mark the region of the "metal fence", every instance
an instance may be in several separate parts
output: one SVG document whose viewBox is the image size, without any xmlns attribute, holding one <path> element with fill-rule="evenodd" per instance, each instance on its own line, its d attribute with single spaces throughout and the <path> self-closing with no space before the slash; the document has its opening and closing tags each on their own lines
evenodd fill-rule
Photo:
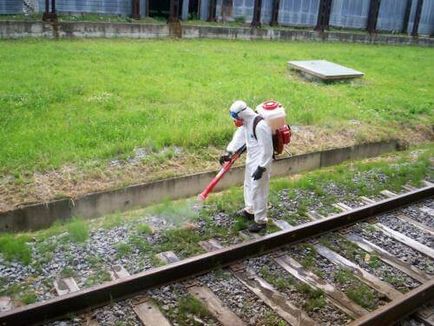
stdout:
<svg viewBox="0 0 434 326">
<path fill-rule="evenodd" d="M 395 32 L 402 32 L 405 27 L 408 33 L 412 32 L 416 15 L 418 0 L 381 0 L 379 10 L 377 24 L 377 30 Z M 366 28 L 371 0 L 332 0 L 329 25 L 335 27 L 361 29 Z M 60 13 L 89 13 L 119 15 L 131 15 L 132 7 L 132 0 L 56 0 L 56 10 Z M 280 0 L 278 16 L 278 23 L 284 26 L 303 26 L 312 27 L 317 24 L 320 0 Z M 248 23 L 252 21 L 255 0 L 216 0 L 216 18 L 222 20 L 240 20 Z M 420 15 L 420 20 L 417 33 L 424 35 L 434 35 L 434 0 L 424 0 Z M 0 0 L 0 14 L 11 14 L 22 13 L 24 0 Z M 262 0 L 261 17 L 261 23 L 266 24 L 271 22 L 273 0 Z M 200 0 L 196 16 L 205 21 L 209 15 L 209 7 L 211 0 Z M 189 0 L 182 0 L 181 19 L 189 19 Z M 140 0 L 140 13 L 143 17 L 147 15 L 148 0 Z M 43 11 L 45 4 L 45 0 L 37 0 L 39 4 L 39 10 Z M 406 12 L 408 17 L 408 23 L 405 23 Z"/>
<path fill-rule="evenodd" d="M 421 34 L 428 35 L 433 35 L 434 33 L 434 0 L 425 0 L 422 8 L 421 15 L 418 32 Z M 413 19 L 414 21 L 414 17 L 413 15 Z M 412 25 L 410 26 L 413 26 L 413 22 Z M 414 6 L 415 8 L 415 3 Z"/>
<path fill-rule="evenodd" d="M 130 15 L 132 11 L 132 1 L 120 0 L 56 0 L 56 9 L 58 12 L 77 13 L 85 12 L 88 13 L 105 14 L 122 15 Z M 45 4 L 45 0 L 39 0 L 39 8 L 44 8 Z"/>
<path fill-rule="evenodd" d="M 318 12 L 319 4 L 320 0 L 283 0 L 280 4 L 278 20 L 279 24 L 283 25 L 292 26 L 315 26 L 317 21 Z"/>
<path fill-rule="evenodd" d="M 17 0 L 0 0 L 0 14 L 10 14 L 23 13 L 23 1 Z"/>
<path fill-rule="evenodd" d="M 380 5 L 380 9 L 378 17 L 377 29 L 383 31 L 389 31 L 398 32 L 402 31 L 404 23 L 404 19 L 405 13 L 407 6 L 407 1 L 403 0 L 382 0 Z"/>
<path fill-rule="evenodd" d="M 370 0 L 333 0 L 332 3 L 332 8 L 330 18 L 330 25 L 338 27 L 351 28 L 361 29 L 366 26 L 367 22 Z"/>
</svg>

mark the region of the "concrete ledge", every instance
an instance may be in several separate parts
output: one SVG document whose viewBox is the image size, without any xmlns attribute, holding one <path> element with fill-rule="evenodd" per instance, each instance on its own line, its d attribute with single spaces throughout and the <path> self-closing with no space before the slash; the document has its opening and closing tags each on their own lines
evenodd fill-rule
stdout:
<svg viewBox="0 0 434 326">
<path fill-rule="evenodd" d="M 6 212 L 0 213 L 0 232 L 15 232 L 40 229 L 48 227 L 58 220 L 66 220 L 74 216 L 90 219 L 119 211 L 124 211 L 160 202 L 165 198 L 174 199 L 186 198 L 198 195 L 218 172 L 210 171 L 192 175 L 168 179 L 155 182 L 135 185 L 116 190 L 91 193 L 75 199 L 67 198 L 44 203 L 25 206 Z M 355 145 L 355 146 L 299 155 L 274 161 L 272 173 L 273 177 L 280 177 L 320 168 L 343 162 L 350 159 L 360 159 L 372 157 L 398 149 L 398 141 L 390 141 Z M 242 185 L 244 176 L 244 167 L 235 167 L 221 180 L 215 191 L 226 189 L 232 186 Z"/>
<path fill-rule="evenodd" d="M 270 40 L 293 41 L 321 41 L 338 42 L 361 43 L 406 45 L 415 45 L 434 46 L 434 39 L 425 37 L 415 38 L 402 35 L 382 34 L 371 34 L 358 32 L 334 31 L 319 32 L 312 30 L 294 30 L 273 28 L 265 29 L 259 29 L 240 27 L 208 26 L 196 26 L 184 25 L 182 28 L 182 38 L 208 38 L 231 39 L 254 40 Z"/>
<path fill-rule="evenodd" d="M 174 36 L 190 39 L 197 38 L 237 39 L 246 40 L 271 40 L 294 41 L 318 41 L 339 42 L 408 45 L 434 46 L 434 38 L 420 37 L 416 38 L 402 35 L 382 34 L 371 34 L 359 32 L 335 31 L 318 32 L 311 30 L 296 30 L 273 28 L 255 29 L 257 28 L 193 25 L 179 25 L 173 26 L 165 24 L 114 23 L 96 22 L 61 22 L 52 24 L 38 21 L 0 21 L 0 39 L 12 39 L 28 37 L 59 38 L 70 38 L 74 37 L 85 38 L 116 38 L 120 37 L 145 39 L 164 38 Z"/>
</svg>

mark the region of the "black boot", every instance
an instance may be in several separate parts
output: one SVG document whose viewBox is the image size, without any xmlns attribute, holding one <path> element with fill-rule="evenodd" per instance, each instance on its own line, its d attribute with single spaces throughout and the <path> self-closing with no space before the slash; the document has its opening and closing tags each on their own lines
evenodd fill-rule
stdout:
<svg viewBox="0 0 434 326">
<path fill-rule="evenodd" d="M 242 217 L 250 221 L 253 221 L 254 219 L 254 214 L 249 213 L 243 209 L 238 212 L 237 211 L 237 215 Z"/>
<path fill-rule="evenodd" d="M 266 229 L 267 225 L 265 224 L 261 224 L 255 223 L 251 225 L 250 225 L 248 229 L 248 231 L 253 233 L 257 233 L 261 231 Z"/>
</svg>

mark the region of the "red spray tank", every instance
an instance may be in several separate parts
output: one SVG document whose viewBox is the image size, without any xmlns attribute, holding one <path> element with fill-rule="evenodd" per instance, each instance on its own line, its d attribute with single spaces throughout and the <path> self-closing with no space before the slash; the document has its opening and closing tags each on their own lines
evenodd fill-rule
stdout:
<svg viewBox="0 0 434 326">
<path fill-rule="evenodd" d="M 261 115 L 270 127 L 272 131 L 273 136 L 273 140 L 274 154 L 277 155 L 282 153 L 284 149 L 285 145 L 289 144 L 291 139 L 291 130 L 285 119 L 286 115 L 284 107 L 278 102 L 273 100 L 269 100 L 262 103 L 256 107 L 256 110 L 259 115 Z"/>
</svg>

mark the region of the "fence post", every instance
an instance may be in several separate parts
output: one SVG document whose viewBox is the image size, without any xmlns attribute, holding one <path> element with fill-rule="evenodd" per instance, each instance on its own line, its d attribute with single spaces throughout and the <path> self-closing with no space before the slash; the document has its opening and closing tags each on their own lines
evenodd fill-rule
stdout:
<svg viewBox="0 0 434 326">
<path fill-rule="evenodd" d="M 169 15 L 169 20 L 167 20 L 171 23 L 178 22 L 179 20 L 179 0 L 170 0 Z"/>
<path fill-rule="evenodd" d="M 412 31 L 411 35 L 415 37 L 419 36 L 418 35 L 419 23 L 420 23 L 421 13 L 423 5 L 423 0 L 418 0 L 415 15 L 414 22 Z"/>
<path fill-rule="evenodd" d="M 140 19 L 140 0 L 132 0 L 132 18 L 135 19 Z"/>
<path fill-rule="evenodd" d="M 330 15 L 331 13 L 332 0 L 320 0 L 320 2 L 318 12 L 317 24 L 315 28 L 315 30 L 323 32 L 324 30 L 329 28 Z"/>
<path fill-rule="evenodd" d="M 408 32 L 408 26 L 411 10 L 412 4 L 412 0 L 407 0 L 406 5 L 406 7 L 403 19 L 403 23 L 402 27 L 401 32 L 407 34 Z"/>
<path fill-rule="evenodd" d="M 208 9 L 208 17 L 207 21 L 210 22 L 215 22 L 216 20 L 216 0 L 209 0 Z"/>
<path fill-rule="evenodd" d="M 251 24 L 252 27 L 260 27 L 261 25 L 261 14 L 262 0 L 255 0 L 254 4 L 253 17 Z"/>
<path fill-rule="evenodd" d="M 278 17 L 280 4 L 280 0 L 273 0 L 272 9 L 271 19 L 270 26 L 274 26 L 278 25 Z"/>
<path fill-rule="evenodd" d="M 51 0 L 51 12 L 50 9 L 50 5 L 49 0 L 45 0 L 45 10 L 42 19 L 44 21 L 56 21 L 57 19 L 56 9 L 55 0 Z"/>
<path fill-rule="evenodd" d="M 376 28 L 377 24 L 381 0 L 371 0 L 368 15 L 366 30 L 370 33 L 372 33 L 376 32 Z"/>
</svg>

